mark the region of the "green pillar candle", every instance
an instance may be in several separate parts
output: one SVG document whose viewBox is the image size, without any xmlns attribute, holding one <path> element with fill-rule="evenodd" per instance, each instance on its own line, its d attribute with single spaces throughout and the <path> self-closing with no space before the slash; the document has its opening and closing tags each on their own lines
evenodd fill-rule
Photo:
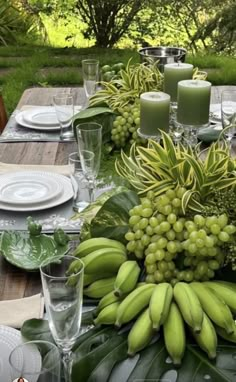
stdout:
<svg viewBox="0 0 236 382">
<path fill-rule="evenodd" d="M 186 80 L 178 82 L 178 96 L 177 121 L 182 124 L 195 126 L 208 124 L 209 120 L 210 99 L 211 93 L 211 83 L 207 81 L 201 80 Z"/>
<path fill-rule="evenodd" d="M 170 130 L 169 129 L 169 123 L 170 101 L 170 97 L 168 94 L 161 92 L 147 92 L 140 95 L 140 133 L 144 135 L 151 136 L 157 136 L 160 134 L 158 130 L 159 129 L 166 131 Z"/>
<path fill-rule="evenodd" d="M 171 99 L 171 102 L 177 102 L 177 98 L 178 82 L 182 80 L 184 80 L 191 79 L 193 74 L 193 66 L 192 64 L 182 63 L 172 63 L 170 64 L 166 64 L 164 67 L 164 92 L 170 95 Z"/>
</svg>

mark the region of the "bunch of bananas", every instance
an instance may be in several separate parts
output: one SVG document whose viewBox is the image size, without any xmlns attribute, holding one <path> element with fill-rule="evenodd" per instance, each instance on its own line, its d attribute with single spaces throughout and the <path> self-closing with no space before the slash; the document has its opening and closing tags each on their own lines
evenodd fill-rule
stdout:
<svg viewBox="0 0 236 382">
<path fill-rule="evenodd" d="M 217 334 L 227 340 L 236 343 L 236 324 L 233 317 L 236 313 L 236 284 L 223 281 L 193 282 L 189 283 L 178 282 L 173 286 L 167 282 L 156 284 L 143 282 L 139 282 L 141 272 L 141 268 L 137 261 L 128 259 L 124 245 L 117 241 L 105 238 L 92 238 L 82 243 L 76 248 L 74 255 L 79 256 L 85 264 L 84 295 L 100 299 L 96 309 L 95 325 L 114 325 L 118 328 L 132 321 L 132 326 L 128 336 L 128 354 L 131 356 L 143 349 L 151 342 L 156 332 L 163 328 L 164 341 L 167 350 L 175 365 L 179 365 L 184 355 L 186 343 L 186 327 L 190 331 L 200 348 L 212 359 L 216 358 Z M 76 269 L 76 259 L 68 271 L 72 276 Z"/>
</svg>

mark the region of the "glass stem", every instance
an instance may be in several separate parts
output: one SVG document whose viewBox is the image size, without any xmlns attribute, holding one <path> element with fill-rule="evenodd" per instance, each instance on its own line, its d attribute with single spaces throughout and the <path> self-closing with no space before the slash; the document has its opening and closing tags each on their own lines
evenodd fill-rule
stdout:
<svg viewBox="0 0 236 382">
<path fill-rule="evenodd" d="M 90 203 L 94 201 L 94 189 L 95 187 L 94 182 L 93 180 L 89 180 L 88 182 L 88 186 L 89 196 Z"/>
<path fill-rule="evenodd" d="M 72 365 L 73 363 L 73 353 L 70 351 L 62 354 L 62 358 L 64 374 L 65 382 L 71 382 Z"/>
</svg>

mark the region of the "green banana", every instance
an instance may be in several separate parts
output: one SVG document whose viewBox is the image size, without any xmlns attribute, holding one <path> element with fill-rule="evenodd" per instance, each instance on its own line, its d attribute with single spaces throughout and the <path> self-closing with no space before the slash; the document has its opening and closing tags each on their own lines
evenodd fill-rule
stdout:
<svg viewBox="0 0 236 382">
<path fill-rule="evenodd" d="M 177 305 L 172 301 L 168 316 L 163 325 L 163 329 L 165 346 L 175 366 L 176 365 L 180 365 L 185 351 L 186 342 L 184 322 L 181 314 Z"/>
<path fill-rule="evenodd" d="M 214 280 L 214 284 L 215 283 L 229 287 L 231 289 L 236 292 L 236 283 L 226 281 L 220 280 Z"/>
<path fill-rule="evenodd" d="M 138 352 L 147 346 L 150 342 L 152 338 L 153 334 L 152 322 L 149 315 L 149 309 L 146 309 L 138 318 L 133 325 L 129 333 L 128 338 L 128 354 L 131 356 L 135 355 Z"/>
<path fill-rule="evenodd" d="M 89 254 L 83 258 L 83 262 L 85 267 L 85 272 L 86 274 L 107 272 L 110 273 L 116 273 L 121 265 L 122 264 L 126 261 L 126 257 L 123 251 L 119 250 L 115 250 L 110 248 L 105 248 L 107 249 L 100 249 L 93 252 Z"/>
<path fill-rule="evenodd" d="M 211 321 L 205 313 L 203 313 L 203 319 L 201 331 L 198 333 L 192 331 L 192 333 L 196 341 L 202 350 L 206 352 L 209 358 L 212 359 L 216 358 L 217 338 L 216 332 L 214 327 Z"/>
<path fill-rule="evenodd" d="M 190 285 L 196 293 L 199 299 L 203 309 L 212 321 L 217 325 L 225 329 L 227 333 L 232 333 L 234 330 L 234 321 L 231 312 L 229 308 L 224 302 L 224 301 L 217 296 L 212 289 L 208 288 L 207 286 L 200 282 L 192 282 Z"/>
<path fill-rule="evenodd" d="M 204 282 L 205 285 L 210 288 L 229 306 L 230 310 L 234 313 L 236 313 L 236 289 L 234 290 L 229 286 L 227 284 L 219 283 L 212 281 L 208 281 L 210 282 Z"/>
<path fill-rule="evenodd" d="M 121 301 L 121 299 L 120 297 L 115 295 L 113 290 L 107 294 L 101 299 L 100 300 L 97 306 L 96 311 L 98 313 L 102 310 L 107 306 L 116 302 Z"/>
<path fill-rule="evenodd" d="M 103 237 L 100 237 L 96 238 L 91 238 L 79 244 L 73 253 L 73 256 L 77 256 L 81 258 L 99 249 L 111 248 L 120 250 L 126 253 L 126 249 L 124 245 L 121 243 L 119 241 Z"/>
<path fill-rule="evenodd" d="M 198 297 L 194 290 L 190 286 L 190 285 L 184 282 L 178 282 L 174 287 L 174 297 L 177 304 L 186 323 L 192 328 L 194 332 L 200 332 L 202 326 L 203 316 L 203 310 Z"/>
<path fill-rule="evenodd" d="M 84 278 L 83 283 L 84 287 L 89 285 L 95 281 L 100 280 L 98 279 L 103 279 L 107 278 L 114 277 L 114 274 L 110 273 L 100 273 L 96 274 L 84 274 Z"/>
<path fill-rule="evenodd" d="M 228 334 L 225 329 L 221 328 L 217 326 L 216 325 L 216 330 L 217 334 L 223 338 L 224 339 L 231 342 L 236 343 L 236 321 L 234 327 L 234 332 L 232 334 Z"/>
<path fill-rule="evenodd" d="M 115 277 L 110 277 L 112 278 L 101 279 L 96 281 L 91 284 L 86 288 L 83 289 L 83 292 L 85 296 L 93 298 L 100 298 L 104 296 L 113 290 L 114 285 Z"/>
<path fill-rule="evenodd" d="M 125 297 L 118 308 L 117 313 L 117 319 L 115 325 L 119 327 L 123 324 L 124 324 L 130 321 L 140 313 L 149 303 L 155 284 L 146 284 L 142 286 L 140 286 L 134 290 L 126 297 Z"/>
<path fill-rule="evenodd" d="M 114 292 L 117 296 L 121 296 L 130 292 L 134 289 L 137 283 L 139 275 L 141 270 L 136 261 L 126 261 L 120 266 L 114 285 Z"/>
<path fill-rule="evenodd" d="M 113 303 L 105 307 L 99 312 L 98 316 L 94 319 L 94 323 L 95 325 L 102 324 L 114 324 L 116 320 L 117 310 L 120 303 L 118 302 L 113 302 Z"/>
<path fill-rule="evenodd" d="M 158 330 L 159 330 L 160 326 L 164 323 L 168 315 L 173 295 L 173 290 L 171 284 L 163 282 L 155 286 L 150 301 L 149 308 L 149 312 L 152 323 L 153 329 Z"/>
</svg>

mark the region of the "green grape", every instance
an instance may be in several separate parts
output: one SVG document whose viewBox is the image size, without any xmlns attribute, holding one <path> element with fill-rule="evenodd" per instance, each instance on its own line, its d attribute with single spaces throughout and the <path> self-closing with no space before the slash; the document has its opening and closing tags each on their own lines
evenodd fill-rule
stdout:
<svg viewBox="0 0 236 382">
<path fill-rule="evenodd" d="M 139 215 L 141 216 L 142 212 L 142 206 L 140 205 L 138 205 L 133 208 L 134 214 Z"/>
<path fill-rule="evenodd" d="M 166 246 L 168 242 L 166 238 L 162 237 L 157 241 L 157 247 L 158 249 L 162 249 L 166 248 Z"/>
<path fill-rule="evenodd" d="M 202 216 L 197 214 L 197 215 L 194 216 L 194 222 L 197 226 L 201 227 L 205 227 L 204 226 L 206 222 L 205 218 Z"/>
<path fill-rule="evenodd" d="M 171 253 L 167 251 L 165 254 L 165 261 L 169 262 L 170 261 L 175 257 L 175 253 Z"/>
<path fill-rule="evenodd" d="M 154 232 L 154 230 L 149 224 L 146 228 L 146 230 L 145 230 L 147 235 L 152 236 Z"/>
<path fill-rule="evenodd" d="M 165 217 L 163 214 L 160 213 L 156 215 L 157 221 L 158 219 L 159 224 L 167 219 Z"/>
<path fill-rule="evenodd" d="M 184 275 L 184 279 L 186 282 L 190 282 L 193 281 L 194 277 L 194 272 L 191 270 L 186 270 Z"/>
<path fill-rule="evenodd" d="M 171 200 L 173 200 L 176 196 L 176 192 L 174 190 L 170 189 L 166 191 L 166 196 Z"/>
<path fill-rule="evenodd" d="M 180 207 L 181 205 L 181 199 L 177 198 L 174 198 L 171 202 L 174 207 Z"/>
<path fill-rule="evenodd" d="M 149 274 L 153 274 L 157 269 L 157 268 L 156 264 L 150 264 L 152 265 L 147 265 L 146 268 L 146 272 Z"/>
<path fill-rule="evenodd" d="M 198 238 L 198 232 L 196 231 L 192 231 L 189 236 L 190 241 L 193 243 L 195 243 Z"/>
<path fill-rule="evenodd" d="M 155 283 L 155 276 L 152 274 L 148 274 L 146 277 L 145 281 L 147 282 L 145 283 Z"/>
<path fill-rule="evenodd" d="M 184 261 L 184 265 L 187 267 L 191 266 L 192 262 L 192 258 L 190 257 L 185 257 Z"/>
<path fill-rule="evenodd" d="M 184 280 L 185 273 L 183 272 L 185 271 L 178 271 L 177 274 L 177 279 L 180 281 Z"/>
<path fill-rule="evenodd" d="M 172 210 L 172 207 L 169 203 L 167 206 L 166 204 L 163 208 L 162 206 L 162 212 L 164 215 L 168 215 L 171 214 Z"/>
<path fill-rule="evenodd" d="M 150 253 L 146 256 L 145 263 L 147 265 L 151 265 L 156 263 L 156 258 L 154 253 Z"/>
<path fill-rule="evenodd" d="M 128 242 L 126 247 L 129 252 L 134 252 L 136 248 L 136 241 L 134 240 L 130 241 L 129 240 L 129 244 Z"/>
<path fill-rule="evenodd" d="M 218 218 L 215 216 L 210 216 L 206 218 L 206 225 L 209 229 L 211 226 L 211 225 L 219 223 L 218 222 Z"/>
<path fill-rule="evenodd" d="M 234 225 L 230 224 L 231 225 L 227 225 L 223 228 L 223 232 L 225 232 L 230 235 L 234 234 L 236 231 L 236 227 Z"/>
<path fill-rule="evenodd" d="M 128 242 L 129 241 L 135 240 L 135 236 L 133 232 L 132 231 L 128 231 L 125 235 L 125 238 Z"/>
<path fill-rule="evenodd" d="M 221 240 L 223 242 L 228 242 L 230 239 L 230 237 L 228 233 L 223 231 L 221 232 L 220 232 L 218 236 L 219 240 Z"/>
<path fill-rule="evenodd" d="M 221 228 L 217 223 L 216 225 L 215 223 L 211 225 L 210 228 L 210 232 L 215 235 L 218 235 L 220 233 L 221 229 Z"/>
<path fill-rule="evenodd" d="M 141 212 L 141 216 L 147 218 L 151 217 L 153 213 L 153 209 L 151 208 L 144 208 Z"/>
<path fill-rule="evenodd" d="M 199 231 L 197 233 L 197 237 L 200 239 L 205 240 L 207 235 L 205 230 L 203 229 L 199 229 Z"/>
<path fill-rule="evenodd" d="M 144 229 L 148 226 L 149 222 L 150 221 L 146 218 L 141 218 L 140 222 L 139 220 L 139 225 L 140 229 Z"/>
<path fill-rule="evenodd" d="M 154 191 L 148 191 L 147 196 L 148 199 L 153 200 L 155 196 L 155 195 Z"/>
<path fill-rule="evenodd" d="M 157 218 L 153 216 L 149 219 L 149 223 L 152 228 L 156 228 L 154 227 L 158 226 L 159 223 Z"/>
<path fill-rule="evenodd" d="M 175 270 L 175 265 L 174 261 L 168 261 L 168 270 L 173 271 Z"/>
<path fill-rule="evenodd" d="M 170 280 L 172 277 L 172 273 L 168 268 L 168 270 L 164 272 L 164 277 L 166 280 Z"/>
<path fill-rule="evenodd" d="M 219 216 L 218 219 L 218 224 L 219 224 L 221 228 L 223 228 L 227 225 L 228 221 L 228 218 L 226 214 L 223 214 Z"/>
<path fill-rule="evenodd" d="M 184 194 L 187 190 L 183 187 L 179 187 L 176 192 L 177 197 L 181 199 L 182 199 L 182 198 Z"/>
<path fill-rule="evenodd" d="M 143 200 L 142 198 L 141 204 L 143 208 L 152 208 L 152 203 L 150 199 L 146 198 L 144 198 Z"/>
<path fill-rule="evenodd" d="M 174 224 L 177 220 L 177 218 L 176 214 L 172 213 L 168 215 L 167 220 L 170 224 Z"/>
<path fill-rule="evenodd" d="M 158 197 L 157 202 L 158 206 L 165 207 L 163 206 L 169 205 L 170 201 L 170 198 L 166 195 L 160 195 L 162 196 Z"/>
<path fill-rule="evenodd" d="M 207 236 L 205 240 L 205 246 L 209 248 L 212 248 L 214 245 L 214 239 L 212 237 L 208 236 Z"/>
<path fill-rule="evenodd" d="M 198 249 L 195 243 L 190 243 L 187 249 L 189 252 L 189 253 L 194 254 L 198 251 Z"/>
<path fill-rule="evenodd" d="M 134 252 L 135 256 L 140 259 L 142 259 L 144 256 L 144 254 L 142 250 L 135 249 Z"/>
<path fill-rule="evenodd" d="M 212 270 L 218 270 L 220 267 L 220 265 L 218 261 L 216 260 L 209 260 L 208 263 L 208 267 Z"/>
<path fill-rule="evenodd" d="M 210 279 L 214 278 L 215 274 L 214 270 L 210 269 L 208 269 L 207 272 L 207 277 Z"/>
<path fill-rule="evenodd" d="M 135 233 L 135 237 L 136 241 L 137 239 L 141 239 L 144 234 L 144 232 L 142 230 L 138 229 Z"/>
<path fill-rule="evenodd" d="M 173 224 L 173 228 L 175 232 L 179 233 L 183 231 L 184 225 L 181 221 L 177 220 L 179 221 L 177 221 Z"/>
<path fill-rule="evenodd" d="M 169 224 L 168 221 L 165 221 L 160 223 L 160 228 L 162 233 L 168 232 L 171 228 L 170 222 Z"/>
<path fill-rule="evenodd" d="M 201 275 L 205 275 L 207 273 L 208 267 L 208 263 L 205 261 L 201 261 L 197 264 L 196 271 Z"/>
<path fill-rule="evenodd" d="M 180 281 L 176 278 L 172 278 L 170 281 L 170 282 L 173 287 Z"/>
<path fill-rule="evenodd" d="M 168 240 L 174 240 L 176 238 L 176 234 L 174 230 L 172 229 L 170 229 L 167 233 L 166 231 L 166 236 Z"/>
<path fill-rule="evenodd" d="M 155 252 L 155 257 L 156 261 L 160 261 L 164 259 L 166 255 L 166 253 L 164 249 L 157 249 Z"/>
<path fill-rule="evenodd" d="M 155 281 L 158 283 L 160 283 L 164 281 L 164 277 L 163 273 L 158 270 L 156 270 L 154 274 Z"/>
<path fill-rule="evenodd" d="M 161 272 L 164 272 L 168 270 L 168 262 L 167 262 L 163 260 L 162 259 L 160 262 L 159 261 L 157 266 L 158 268 Z"/>
<path fill-rule="evenodd" d="M 174 241 L 170 241 L 168 242 L 166 247 L 168 252 L 171 252 L 169 253 L 173 254 L 177 252 L 177 247 L 175 242 Z"/>
<path fill-rule="evenodd" d="M 148 250 L 151 252 L 155 252 L 157 249 L 157 243 L 153 242 L 154 243 L 150 243 L 148 246 Z"/>
<path fill-rule="evenodd" d="M 150 236 L 149 236 L 146 234 L 144 234 L 141 238 L 141 242 L 145 248 L 148 244 L 149 244 L 151 240 Z"/>
<path fill-rule="evenodd" d="M 199 248 L 203 248 L 204 246 L 204 240 L 199 238 L 197 238 L 196 242 L 196 246 Z"/>
<path fill-rule="evenodd" d="M 151 238 L 151 242 L 154 243 L 159 240 L 159 239 L 161 236 L 157 234 L 154 234 Z"/>
</svg>

